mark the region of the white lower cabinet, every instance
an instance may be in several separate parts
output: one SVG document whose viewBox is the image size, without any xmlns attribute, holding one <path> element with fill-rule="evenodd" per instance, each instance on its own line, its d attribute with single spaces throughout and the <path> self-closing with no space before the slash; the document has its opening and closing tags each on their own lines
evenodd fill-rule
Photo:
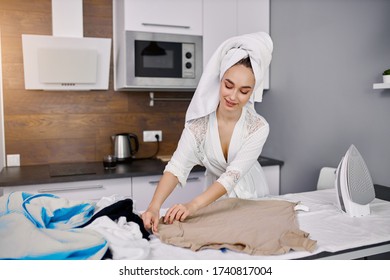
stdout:
<svg viewBox="0 0 390 280">
<path fill-rule="evenodd" d="M 153 196 L 156 187 L 162 175 L 148 176 L 132 177 L 113 179 L 109 179 L 60 183 L 25 185 L 5 187 L 0 188 L 0 194 L 6 195 L 12 192 L 22 191 L 30 193 L 47 193 L 54 194 L 58 196 L 73 200 L 81 200 L 98 201 L 103 197 L 108 197 L 114 195 L 121 197 L 125 197 L 132 198 L 134 205 L 134 209 L 141 212 L 147 208 Z M 168 208 L 174 204 L 179 203 L 184 203 L 188 202 L 198 195 L 202 193 L 205 188 L 205 180 L 204 171 L 192 172 L 189 176 L 185 187 L 177 186 L 173 192 L 163 204 L 162 208 Z M 270 190 L 270 194 L 275 195 L 279 195 L 280 175 L 280 165 L 274 165 L 272 166 L 264 166 L 263 168 Z"/>
<path fill-rule="evenodd" d="M 192 172 L 189 176 L 185 187 L 177 186 L 162 206 L 162 208 L 168 208 L 174 204 L 179 203 L 184 203 L 188 202 L 198 195 L 203 192 L 205 185 L 205 179 L 204 172 Z M 133 194 L 133 200 L 136 210 L 141 211 L 146 210 L 153 196 L 154 192 L 161 177 L 161 174 L 156 176 L 150 176 L 134 177 L 132 178 Z"/>
<path fill-rule="evenodd" d="M 262 167 L 268 184 L 269 190 L 271 195 L 279 195 L 280 193 L 280 166 L 278 165 L 273 165 L 269 166 L 264 166 Z"/>
<path fill-rule="evenodd" d="M 178 186 L 168 198 L 163 205 L 162 208 L 168 208 L 174 204 L 179 203 L 184 203 L 188 202 L 201 193 L 202 193 L 205 188 L 205 180 L 204 171 L 199 172 L 192 172 L 188 178 L 186 186 L 183 188 Z M 136 210 L 141 211 L 145 210 L 148 206 L 153 196 L 154 192 L 161 177 L 161 175 L 154 176 L 132 177 L 133 197 L 134 204 Z M 279 195 L 280 189 L 280 165 L 273 165 L 271 166 L 264 166 L 263 168 L 270 192 L 271 195 Z"/>
<path fill-rule="evenodd" d="M 104 197 L 116 195 L 132 198 L 131 177 L 128 178 L 111 179 L 87 181 L 81 181 L 65 183 L 40 184 L 32 185 L 24 185 L 8 187 L 2 187 L 3 195 L 18 191 L 23 191 L 29 193 L 48 193 L 73 200 L 82 200 L 97 201 Z"/>
</svg>

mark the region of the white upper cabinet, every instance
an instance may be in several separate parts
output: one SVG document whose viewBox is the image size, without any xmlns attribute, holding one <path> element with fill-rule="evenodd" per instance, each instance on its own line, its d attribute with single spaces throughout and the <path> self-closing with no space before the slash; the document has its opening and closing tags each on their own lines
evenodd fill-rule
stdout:
<svg viewBox="0 0 390 280">
<path fill-rule="evenodd" d="M 202 0 L 136 0 L 124 0 L 125 30 L 129 30 L 149 32 L 156 32 L 178 34 L 202 35 Z"/>
<path fill-rule="evenodd" d="M 214 52 L 223 41 L 231 37 L 244 34 L 262 31 L 269 33 L 270 31 L 270 0 L 203 0 L 203 65 L 206 66 L 208 61 Z M 264 85 L 266 90 L 269 88 L 269 77 L 267 72 Z"/>
<path fill-rule="evenodd" d="M 115 67 L 114 72 L 115 85 L 124 83 L 125 76 L 117 73 L 119 69 L 124 69 L 129 65 L 131 67 L 132 60 L 126 57 L 126 43 L 125 31 L 135 31 L 155 33 L 164 33 L 203 36 L 203 53 L 198 55 L 203 55 L 203 69 L 218 46 L 225 40 L 231 37 L 248 33 L 263 31 L 269 33 L 270 31 L 270 0 L 113 0 L 113 47 L 114 63 Z M 265 79 L 264 88 L 269 90 L 269 76 L 267 71 Z"/>
<path fill-rule="evenodd" d="M 270 9 L 269 0 L 237 0 L 237 35 L 256 32 L 263 31 L 269 33 L 270 31 Z"/>
<path fill-rule="evenodd" d="M 208 61 L 214 52 L 221 43 L 225 40 L 237 34 L 237 0 L 216 0 L 210 1 L 204 0 L 203 13 L 203 63 L 204 67 L 206 66 Z"/>
</svg>

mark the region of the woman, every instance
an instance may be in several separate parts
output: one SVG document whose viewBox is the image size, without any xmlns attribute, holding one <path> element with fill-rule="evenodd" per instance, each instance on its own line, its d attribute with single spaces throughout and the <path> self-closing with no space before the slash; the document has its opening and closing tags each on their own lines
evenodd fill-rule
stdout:
<svg viewBox="0 0 390 280">
<path fill-rule="evenodd" d="M 273 46 L 271 38 L 264 31 L 230 38 L 221 44 L 210 60 L 204 72 L 186 113 L 186 123 L 176 150 L 166 167 L 148 209 L 141 215 L 146 229 L 158 232 L 159 212 L 162 204 L 178 184 L 184 187 L 189 173 L 195 165 L 203 165 L 206 169 L 206 175 L 207 189 L 201 194 L 188 203 L 174 205 L 167 211 L 163 221 L 170 224 L 175 220 L 184 221 L 186 217 L 198 210 L 223 197 L 236 197 L 246 199 L 251 199 L 264 196 L 269 193 L 267 184 L 261 167 L 257 160 L 269 133 L 269 126 L 265 119 L 256 113 L 253 102 L 262 100 L 264 76 L 270 63 Z"/>
</svg>

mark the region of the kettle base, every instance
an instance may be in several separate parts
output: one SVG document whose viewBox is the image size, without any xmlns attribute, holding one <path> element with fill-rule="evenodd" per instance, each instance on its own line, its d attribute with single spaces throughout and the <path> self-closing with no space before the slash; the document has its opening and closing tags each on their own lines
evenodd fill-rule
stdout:
<svg viewBox="0 0 390 280">
<path fill-rule="evenodd" d="M 131 157 L 127 157 L 129 158 L 117 158 L 117 161 L 120 163 L 128 163 L 133 161 L 133 158 Z"/>
</svg>

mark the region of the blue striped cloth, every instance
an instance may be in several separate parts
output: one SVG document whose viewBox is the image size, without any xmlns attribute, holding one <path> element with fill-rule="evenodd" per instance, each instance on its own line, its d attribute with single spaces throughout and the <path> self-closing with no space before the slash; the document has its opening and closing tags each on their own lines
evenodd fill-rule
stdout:
<svg viewBox="0 0 390 280">
<path fill-rule="evenodd" d="M 0 197 L 0 259 L 100 259 L 104 254 L 108 247 L 107 241 L 97 232 L 89 229 L 75 228 L 86 223 L 93 216 L 95 206 L 91 203 L 85 202 L 73 201 L 50 194 L 32 194 L 24 192 L 16 192 Z"/>
</svg>

